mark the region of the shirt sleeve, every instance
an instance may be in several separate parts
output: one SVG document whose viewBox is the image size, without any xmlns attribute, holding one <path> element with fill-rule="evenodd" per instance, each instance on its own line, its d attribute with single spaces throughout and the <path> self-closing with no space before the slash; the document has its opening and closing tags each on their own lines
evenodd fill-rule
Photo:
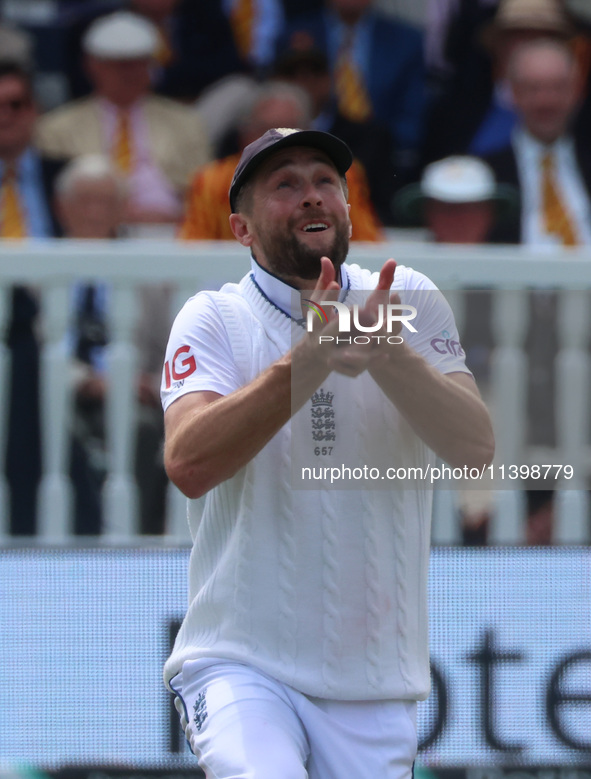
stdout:
<svg viewBox="0 0 591 779">
<path fill-rule="evenodd" d="M 244 382 L 235 363 L 226 328 L 211 293 L 202 292 L 189 300 L 178 314 L 173 324 L 167 347 L 161 385 L 161 398 L 164 411 L 178 398 L 191 392 L 210 391 L 226 395 L 239 388 Z"/>
<path fill-rule="evenodd" d="M 402 290 L 395 283 L 394 288 L 400 295 L 401 303 L 412 305 L 416 310 L 416 317 L 408 322 L 415 328 L 416 333 L 403 326 L 401 334 L 411 347 L 442 373 L 463 372 L 471 374 L 465 363 L 465 353 L 462 347 L 452 310 L 446 298 L 426 276 L 410 269 L 406 269 Z"/>
</svg>

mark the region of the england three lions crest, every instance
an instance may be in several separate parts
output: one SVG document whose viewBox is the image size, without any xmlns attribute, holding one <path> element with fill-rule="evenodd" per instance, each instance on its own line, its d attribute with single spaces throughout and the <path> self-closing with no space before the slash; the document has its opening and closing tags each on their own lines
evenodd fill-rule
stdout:
<svg viewBox="0 0 591 779">
<path fill-rule="evenodd" d="M 312 436 L 314 441 L 336 441 L 336 436 L 335 412 L 333 406 L 334 394 L 321 388 L 311 397 L 311 416 Z"/>
</svg>

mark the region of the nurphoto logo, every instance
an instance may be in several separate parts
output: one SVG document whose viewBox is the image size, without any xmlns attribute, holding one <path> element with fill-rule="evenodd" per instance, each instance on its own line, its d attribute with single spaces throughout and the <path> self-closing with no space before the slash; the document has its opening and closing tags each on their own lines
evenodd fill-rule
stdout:
<svg viewBox="0 0 591 779">
<path fill-rule="evenodd" d="M 399 323 L 411 332 L 416 333 L 416 328 L 410 323 L 417 315 L 417 310 L 414 306 L 398 303 L 378 304 L 378 313 L 376 321 L 369 324 L 364 323 L 360 315 L 359 304 L 355 303 L 351 308 L 344 303 L 337 301 L 322 300 L 317 303 L 309 299 L 302 299 L 308 308 L 306 323 L 307 332 L 314 332 L 315 317 L 318 317 L 323 325 L 329 323 L 326 307 L 331 306 L 338 312 L 338 333 L 349 333 L 353 331 L 358 334 L 347 337 L 343 337 L 328 335 L 319 335 L 319 343 L 343 343 L 368 344 L 372 342 L 385 342 L 389 344 L 401 344 L 404 340 L 398 333 L 400 327 L 396 326 L 397 334 L 393 335 L 395 323 Z M 386 334 L 382 332 L 385 326 Z"/>
</svg>

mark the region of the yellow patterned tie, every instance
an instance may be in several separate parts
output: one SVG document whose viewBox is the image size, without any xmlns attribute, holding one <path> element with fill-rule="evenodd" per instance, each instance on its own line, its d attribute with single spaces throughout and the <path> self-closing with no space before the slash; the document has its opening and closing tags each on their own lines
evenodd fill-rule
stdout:
<svg viewBox="0 0 591 779">
<path fill-rule="evenodd" d="M 230 16 L 230 21 L 237 48 L 239 53 L 243 59 L 247 59 L 251 50 L 254 24 L 255 14 L 255 0 L 237 0 L 234 4 Z"/>
<path fill-rule="evenodd" d="M 353 40 L 353 30 L 346 34 L 345 40 L 337 58 L 334 71 L 335 89 L 339 112 L 346 118 L 354 122 L 362 122 L 368 120 L 372 113 L 372 107 L 368 92 L 359 69 L 354 60 L 352 48 Z"/>
<path fill-rule="evenodd" d="M 133 155 L 132 150 L 132 143 L 129 112 L 122 110 L 118 112 L 118 121 L 112 149 L 112 154 L 113 160 L 117 166 L 122 172 L 127 174 L 131 171 Z"/>
<path fill-rule="evenodd" d="M 552 152 L 546 152 L 542 158 L 542 210 L 546 231 L 560 238 L 564 246 L 572 246 L 577 245 L 578 241 L 572 221 L 567 211 L 556 184 L 554 160 Z"/>
<path fill-rule="evenodd" d="M 27 233 L 24 215 L 21 207 L 15 172 L 12 168 L 6 168 L 0 192 L 0 237 L 17 239 L 26 237 Z"/>
</svg>

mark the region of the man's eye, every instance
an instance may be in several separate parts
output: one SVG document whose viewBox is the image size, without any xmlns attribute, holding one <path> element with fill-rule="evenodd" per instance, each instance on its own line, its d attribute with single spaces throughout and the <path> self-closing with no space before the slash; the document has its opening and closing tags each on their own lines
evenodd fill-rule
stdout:
<svg viewBox="0 0 591 779">
<path fill-rule="evenodd" d="M 285 180 L 278 183 L 277 188 L 287 188 L 291 186 L 291 184 L 289 181 L 285 181 Z"/>
</svg>

